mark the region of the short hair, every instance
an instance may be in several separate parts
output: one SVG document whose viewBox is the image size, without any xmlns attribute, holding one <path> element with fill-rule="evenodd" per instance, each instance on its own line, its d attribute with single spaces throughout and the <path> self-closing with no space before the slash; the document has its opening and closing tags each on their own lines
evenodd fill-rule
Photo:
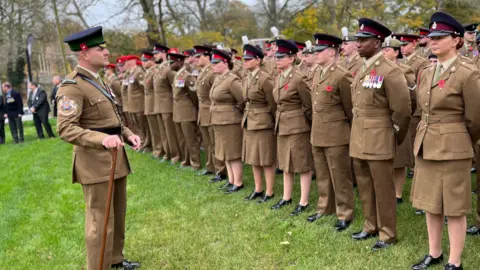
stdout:
<svg viewBox="0 0 480 270">
<path fill-rule="evenodd" d="M 60 82 L 62 79 L 63 78 L 59 75 L 55 75 L 54 74 L 53 79 L 58 79 Z"/>
</svg>

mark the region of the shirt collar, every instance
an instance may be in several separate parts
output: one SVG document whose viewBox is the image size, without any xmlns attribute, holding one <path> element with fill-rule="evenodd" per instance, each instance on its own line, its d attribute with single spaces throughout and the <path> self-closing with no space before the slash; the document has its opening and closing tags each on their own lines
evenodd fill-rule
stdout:
<svg viewBox="0 0 480 270">
<path fill-rule="evenodd" d="M 100 76 L 99 75 L 99 74 L 92 71 L 86 68 L 79 65 L 76 66 L 86 71 L 94 77 L 94 79 L 97 79 L 98 80 Z"/>
<path fill-rule="evenodd" d="M 348 62 L 352 62 L 354 59 L 358 54 L 358 52 L 356 52 L 356 53 L 349 57 L 348 58 Z"/>
<path fill-rule="evenodd" d="M 285 79 L 291 71 L 293 67 L 294 66 L 290 66 L 289 68 L 282 72 L 282 75 Z"/>
<path fill-rule="evenodd" d="M 365 60 L 364 64 L 365 66 L 365 70 L 367 69 L 377 61 L 383 54 L 383 52 L 381 51 L 375 55 L 367 60 L 368 59 L 363 59 Z"/>
<path fill-rule="evenodd" d="M 257 74 L 260 69 L 258 68 L 256 69 L 252 72 L 250 73 L 253 78 L 256 74 Z"/>
<path fill-rule="evenodd" d="M 453 57 L 442 63 L 439 61 L 437 65 L 442 65 L 442 69 L 443 69 L 442 73 L 448 69 L 449 69 L 449 68 L 458 57 L 457 55 Z"/>
<path fill-rule="evenodd" d="M 325 74 L 332 65 L 333 65 L 335 61 L 333 61 L 329 64 L 328 64 L 324 67 L 322 67 L 322 74 Z"/>
<path fill-rule="evenodd" d="M 414 52 L 409 56 L 407 57 L 407 61 L 410 61 L 416 54 L 416 52 Z"/>
</svg>

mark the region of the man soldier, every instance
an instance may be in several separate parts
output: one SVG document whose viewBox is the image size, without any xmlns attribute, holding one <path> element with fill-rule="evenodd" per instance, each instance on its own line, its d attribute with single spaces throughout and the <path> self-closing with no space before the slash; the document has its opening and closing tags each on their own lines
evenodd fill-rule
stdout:
<svg viewBox="0 0 480 270">
<path fill-rule="evenodd" d="M 125 269 L 134 269 L 140 267 L 139 263 L 124 260 L 123 253 L 125 233 L 126 193 L 126 177 L 131 172 L 126 153 L 123 146 L 125 140 L 132 144 L 134 149 L 139 149 L 141 142 L 140 138 L 123 125 L 111 89 L 101 79 L 98 73 L 108 62 L 109 51 L 105 48 L 102 27 L 94 27 L 69 36 L 64 40 L 77 55 L 78 65 L 73 72 L 67 75 L 66 79 L 60 87 L 57 95 L 58 113 L 58 132 L 61 139 L 74 145 L 73 160 L 73 182 L 82 184 L 86 207 L 85 232 L 87 255 L 87 266 L 89 270 L 98 269 L 100 258 L 100 244 L 102 240 L 108 185 L 108 179 L 112 157 L 110 149 L 119 148 L 118 153 L 111 210 L 109 216 L 104 262 L 102 269 L 120 268 Z"/>
<path fill-rule="evenodd" d="M 24 135 L 22 119 L 23 113 L 24 115 L 23 108 L 23 103 L 21 95 L 16 91 L 13 90 L 10 82 L 4 82 L 2 85 L 2 89 L 5 102 L 6 106 L 6 112 L 3 116 L 8 119 L 11 134 L 15 144 L 24 142 Z"/>
<path fill-rule="evenodd" d="M 420 39 L 419 39 L 417 44 L 418 46 L 416 50 L 417 54 L 418 55 L 424 58 L 426 58 L 430 55 L 432 54 L 431 51 L 429 43 L 429 39 L 428 35 L 430 32 L 429 28 L 425 27 L 422 27 L 418 28 Z"/>
<path fill-rule="evenodd" d="M 129 128 L 133 130 L 136 128 L 135 124 L 134 119 L 130 111 L 128 88 L 129 83 L 128 80 L 130 76 L 130 71 L 125 65 L 127 57 L 128 56 L 123 56 L 117 59 L 117 65 L 123 70 L 121 89 L 121 107 L 126 120 L 126 122 Z"/>
<path fill-rule="evenodd" d="M 345 27 L 342 28 L 343 42 L 341 48 L 344 58 L 340 63 L 341 66 L 347 68 L 354 77 L 356 74 L 363 64 L 363 60 L 360 56 L 357 51 L 357 37 L 349 34 L 348 29 Z"/>
<path fill-rule="evenodd" d="M 121 81 L 117 76 L 115 71 L 116 69 L 116 65 L 114 64 L 108 64 L 104 69 L 104 80 L 112 90 L 115 96 L 115 100 L 117 104 L 121 104 Z"/>
<path fill-rule="evenodd" d="M 160 44 L 155 44 L 153 50 L 155 60 L 158 64 L 156 68 L 155 73 L 153 76 L 154 88 L 154 113 L 158 115 L 157 119 L 159 123 L 160 133 L 166 144 L 164 144 L 164 148 L 167 153 L 163 160 L 171 159 L 171 164 L 175 164 L 181 160 L 182 160 L 180 149 L 180 141 L 178 140 L 173 119 L 173 94 L 172 85 L 174 80 L 175 72 L 171 70 L 168 64 L 167 57 L 168 47 Z"/>
<path fill-rule="evenodd" d="M 145 111 L 145 97 L 144 88 L 141 83 L 144 79 L 145 72 L 142 67 L 138 66 L 137 61 L 141 60 L 135 55 L 131 55 L 126 58 L 125 68 L 129 71 L 129 75 L 126 79 L 128 80 L 128 85 L 127 89 L 128 95 L 128 100 L 132 117 L 133 122 L 135 123 L 134 128 L 136 132 L 140 137 L 144 143 L 143 143 L 138 151 L 151 152 L 151 143 L 149 134 L 147 121 L 144 113 Z"/>
<path fill-rule="evenodd" d="M 350 155 L 353 159 L 354 169 L 358 186 L 359 195 L 362 205 L 365 220 L 362 231 L 352 235 L 354 240 L 363 240 L 380 235 L 379 239 L 371 249 L 376 250 L 382 249 L 396 243 L 396 208 L 395 189 L 393 179 L 393 162 L 396 144 L 401 144 L 408 132 L 411 110 L 409 89 L 404 74 L 397 65 L 383 57 L 381 45 L 384 39 L 392 33 L 388 28 L 377 22 L 367 18 L 360 18 L 359 23 L 359 31 L 356 35 L 358 52 L 365 60 L 361 68 L 357 73 L 352 84 L 353 117 L 350 141 Z"/>
<path fill-rule="evenodd" d="M 193 71 L 195 68 L 195 59 L 194 54 L 195 56 L 195 50 L 193 49 L 187 49 L 182 52 L 182 55 L 185 56 L 184 65 L 187 71 L 193 75 Z M 195 77 L 199 75 L 197 74 L 196 74 Z"/>
<path fill-rule="evenodd" d="M 473 24 L 469 24 L 463 25 L 465 30 L 464 37 L 464 45 L 459 51 L 462 56 L 472 59 L 477 56 L 478 56 L 479 52 L 479 51 L 476 45 L 476 32 L 478 24 L 479 23 L 471 23 Z"/>
<path fill-rule="evenodd" d="M 211 46 L 194 45 L 195 52 L 196 66 L 201 70 L 195 85 L 195 90 L 198 98 L 199 106 L 197 125 L 199 126 L 206 158 L 206 165 L 205 163 L 206 170 L 198 174 L 201 175 L 211 175 L 215 174 L 215 177 L 210 180 L 211 183 L 222 181 L 226 179 L 226 167 L 224 162 L 215 158 L 215 139 L 213 127 L 211 124 L 210 109 L 211 104 L 210 95 L 210 91 L 214 82 L 218 75 L 213 72 L 210 61 L 212 50 Z"/>
<path fill-rule="evenodd" d="M 27 87 L 31 90 L 28 96 L 27 104 L 29 109 L 33 114 L 33 118 L 38 137 L 40 139 L 44 139 L 44 135 L 42 125 L 46 129 L 47 134 L 50 138 L 54 138 L 55 136 L 53 133 L 51 126 L 49 122 L 48 117 L 50 111 L 50 107 L 48 103 L 47 96 L 46 92 L 42 89 L 39 88 L 38 83 L 34 82 L 29 82 Z"/>
<path fill-rule="evenodd" d="M 306 43 L 297 41 L 295 41 L 295 45 L 296 44 L 298 49 L 297 56 L 297 65 L 299 70 L 304 73 L 307 74 L 308 68 L 305 63 L 304 59 L 303 55 L 304 56 L 303 52 L 306 46 Z"/>
<path fill-rule="evenodd" d="M 312 84 L 314 76 L 317 70 L 321 68 L 317 62 L 317 60 L 315 56 L 315 51 L 313 46 L 312 45 L 311 41 L 306 41 L 306 46 L 303 51 L 303 57 L 306 68 L 307 81 L 310 87 L 313 89 Z"/>
<path fill-rule="evenodd" d="M 145 95 L 144 100 L 144 114 L 147 120 L 148 132 L 150 136 L 152 148 L 152 157 L 156 159 L 165 155 L 165 153 L 159 131 L 157 116 L 154 112 L 154 89 L 153 78 L 155 71 L 155 63 L 152 50 L 144 50 L 142 52 L 141 59 L 145 73 L 143 80 L 141 83 L 143 86 Z"/>
<path fill-rule="evenodd" d="M 274 56 L 277 51 L 277 48 L 276 41 L 280 39 L 286 39 L 285 36 L 279 34 L 279 30 L 275 27 L 271 27 L 271 31 L 273 35 L 269 41 L 267 43 L 269 49 L 266 54 L 266 56 L 263 61 L 263 67 L 264 71 L 265 71 L 272 76 L 276 76 L 277 72 L 276 63 L 275 57 Z"/>
<path fill-rule="evenodd" d="M 58 90 L 58 88 L 62 80 L 61 77 L 62 76 L 56 75 L 52 78 L 52 82 L 54 86 L 51 93 L 50 97 L 50 101 L 53 108 L 53 116 L 56 117 L 57 115 L 57 104 L 55 103 L 56 101 L 56 94 Z"/>
<path fill-rule="evenodd" d="M 197 118 L 198 98 L 195 92 L 195 77 L 190 74 L 187 70 L 187 66 L 184 64 L 185 56 L 179 53 L 177 48 L 171 48 L 167 55 L 169 61 L 170 69 L 176 72 L 173 84 L 173 119 L 178 137 L 179 135 L 185 143 L 180 150 L 184 159 L 180 162 L 182 167 L 191 167 L 195 170 L 199 170 L 201 167 L 200 154 L 200 142 L 198 136 Z"/>
<path fill-rule="evenodd" d="M 351 165 L 349 154 L 350 124 L 352 117 L 351 85 L 353 78 L 351 73 L 345 68 L 340 66 L 336 59 L 342 42 L 340 38 L 326 34 L 315 34 L 314 38 L 316 43 L 314 49 L 317 62 L 321 67 L 314 75 L 312 87 L 312 104 L 313 113 L 311 137 L 312 150 L 315 168 L 318 191 L 317 212 L 306 219 L 311 223 L 325 215 L 336 214 L 337 221 L 334 227 L 338 231 L 342 231 L 348 228 L 353 218 L 354 198 Z"/>
</svg>

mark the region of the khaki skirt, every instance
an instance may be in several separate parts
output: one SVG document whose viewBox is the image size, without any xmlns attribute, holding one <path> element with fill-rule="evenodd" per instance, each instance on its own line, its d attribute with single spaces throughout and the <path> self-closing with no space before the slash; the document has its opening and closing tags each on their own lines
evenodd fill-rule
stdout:
<svg viewBox="0 0 480 270">
<path fill-rule="evenodd" d="M 413 149 L 411 146 L 411 141 L 410 132 L 412 131 L 408 131 L 406 136 L 402 144 L 396 147 L 396 153 L 394 159 L 394 168 L 413 167 L 414 161 Z"/>
<path fill-rule="evenodd" d="M 256 130 L 248 130 L 244 129 L 243 138 L 243 142 L 242 159 L 246 164 L 258 166 L 270 166 L 275 165 L 276 159 L 276 137 L 274 133 L 273 129 Z"/>
<path fill-rule="evenodd" d="M 242 140 L 243 142 L 242 133 L 243 133 L 240 124 L 233 124 L 229 125 L 214 125 L 215 143 L 215 158 L 216 158 L 222 161 L 226 161 L 237 160 L 242 158 Z"/>
<path fill-rule="evenodd" d="M 278 168 L 288 173 L 302 173 L 307 172 L 313 170 L 313 159 L 311 146 L 310 141 L 310 132 L 306 132 L 302 133 L 289 135 L 277 135 L 277 154 Z"/>
<path fill-rule="evenodd" d="M 417 156 L 415 162 L 416 166 L 411 193 L 411 200 L 414 208 L 420 209 L 435 214 L 443 214 L 447 216 L 463 216 L 471 211 L 471 175 L 470 171 L 472 164 L 472 159 L 439 161 L 433 160 L 425 160 L 421 157 Z"/>
</svg>

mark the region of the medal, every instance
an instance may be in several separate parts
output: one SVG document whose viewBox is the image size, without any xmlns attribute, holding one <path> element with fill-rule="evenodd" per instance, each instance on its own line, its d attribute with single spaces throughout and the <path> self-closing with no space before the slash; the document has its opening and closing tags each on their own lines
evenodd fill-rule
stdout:
<svg viewBox="0 0 480 270">
<path fill-rule="evenodd" d="M 381 88 L 383 83 L 384 77 L 383 76 L 379 76 L 379 79 L 377 83 L 377 87 L 375 88 L 380 89 Z"/>
<path fill-rule="evenodd" d="M 185 86 L 185 82 L 184 80 L 180 78 L 180 79 L 177 80 L 175 86 L 178 87 L 183 88 Z"/>
<path fill-rule="evenodd" d="M 370 81 L 370 76 L 368 75 L 366 75 L 363 82 L 362 86 L 364 87 L 368 87 L 369 79 Z"/>
</svg>

